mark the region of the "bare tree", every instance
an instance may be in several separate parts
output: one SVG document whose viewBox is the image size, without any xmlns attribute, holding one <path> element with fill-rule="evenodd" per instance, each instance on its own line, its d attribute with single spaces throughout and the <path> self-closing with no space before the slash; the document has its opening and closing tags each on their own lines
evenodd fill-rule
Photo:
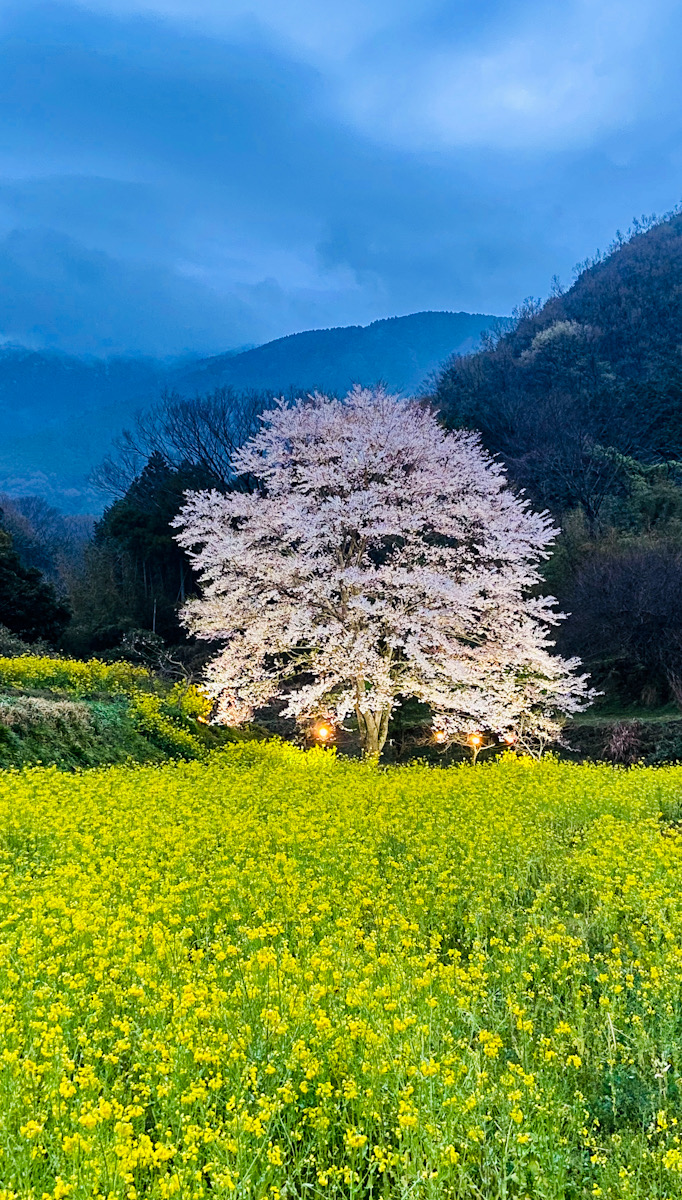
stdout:
<svg viewBox="0 0 682 1200">
<path fill-rule="evenodd" d="M 225 490 L 236 483 L 230 461 L 235 451 L 257 431 L 260 414 L 273 403 L 271 393 L 257 390 L 237 391 L 230 387 L 223 387 L 203 396 L 185 397 L 174 391 L 163 393 L 159 403 L 150 409 L 137 414 L 133 427 L 125 430 L 115 442 L 113 451 L 92 474 L 92 483 L 114 497 L 123 496 L 153 453 L 160 454 L 168 465 L 189 464 L 202 467 L 218 488 Z"/>
<path fill-rule="evenodd" d="M 39 569 L 62 594 L 66 588 L 66 579 L 70 571 L 82 565 L 85 549 L 92 536 L 94 517 L 63 514 L 51 506 L 40 496 L 11 497 L 0 493 L 0 513 L 3 526 L 11 534 L 14 547 L 24 566 Z"/>
</svg>

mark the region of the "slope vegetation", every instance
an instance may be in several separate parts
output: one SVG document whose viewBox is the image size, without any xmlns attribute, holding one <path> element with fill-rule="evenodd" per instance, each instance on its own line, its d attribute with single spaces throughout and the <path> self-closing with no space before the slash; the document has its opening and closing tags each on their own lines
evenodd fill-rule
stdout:
<svg viewBox="0 0 682 1200">
<path fill-rule="evenodd" d="M 547 571 L 548 584 L 570 616 L 558 632 L 562 650 L 579 656 L 615 705 L 652 708 L 682 701 L 682 233 L 682 215 L 675 215 L 647 229 L 635 228 L 628 240 L 620 238 L 607 255 L 587 263 L 571 289 L 540 306 L 527 305 L 515 328 L 471 357 L 451 362 L 440 375 L 434 396 L 449 424 L 480 429 L 485 446 L 503 459 L 514 484 L 525 489 L 535 506 L 550 508 L 564 531 Z M 621 730 L 624 740 L 637 741 L 636 729 Z"/>
<path fill-rule="evenodd" d="M 553 297 L 539 309 L 528 305 L 518 324 L 495 344 L 466 359 L 454 360 L 440 375 L 435 399 L 450 423 L 480 429 L 488 449 L 501 455 L 516 480 L 558 512 L 581 503 L 590 520 L 597 518 L 605 495 L 616 486 L 617 462 L 602 451 L 607 447 L 645 462 L 682 458 L 682 214 L 616 244 L 608 255 L 588 264 L 569 291 Z"/>
</svg>

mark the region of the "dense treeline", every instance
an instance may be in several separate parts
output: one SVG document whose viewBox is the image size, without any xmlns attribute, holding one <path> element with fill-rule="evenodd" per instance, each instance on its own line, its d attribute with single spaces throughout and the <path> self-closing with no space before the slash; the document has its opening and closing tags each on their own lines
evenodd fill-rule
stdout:
<svg viewBox="0 0 682 1200">
<path fill-rule="evenodd" d="M 157 406 L 139 416 L 133 428 L 125 431 L 98 472 L 101 485 L 115 498 L 95 527 L 93 540 L 86 553 L 83 570 L 72 578 L 70 589 L 73 617 L 67 641 L 79 653 L 111 651 L 121 647 L 135 656 L 151 657 L 153 664 L 190 672 L 202 663 L 206 649 L 187 642 L 178 620 L 178 609 L 197 586 L 188 559 L 175 540 L 172 524 L 187 491 L 248 486 L 248 481 L 233 479 L 230 462 L 234 450 L 254 432 L 259 415 L 271 400 L 270 394 L 253 391 L 240 394 L 226 387 L 190 401 L 174 392 L 164 394 Z M 176 647 L 170 661 L 164 648 Z"/>
<path fill-rule="evenodd" d="M 527 302 L 514 329 L 476 355 L 456 359 L 440 373 L 434 399 L 450 424 L 479 428 L 488 447 L 502 456 L 511 474 L 537 500 L 560 512 L 580 504 L 591 526 L 598 526 L 607 498 L 627 492 L 628 479 L 622 456 L 648 463 L 680 459 L 682 455 L 682 346 L 678 337 L 682 315 L 682 215 L 636 236 L 585 270 L 567 293 L 554 295 L 543 307 Z"/>
<path fill-rule="evenodd" d="M 66 575 L 78 563 L 84 542 L 91 532 L 92 524 L 88 519 L 66 518 L 37 497 L 28 497 L 16 500 L 0 495 L 0 654 L 3 641 L 34 642 L 56 643 L 61 639 L 70 619 L 70 607 L 67 601 Z"/>
<path fill-rule="evenodd" d="M 488 341 L 481 353 L 449 362 L 437 378 L 433 399 L 448 425 L 478 428 L 486 448 L 503 459 L 514 486 L 524 489 L 534 504 L 551 510 L 563 532 L 546 572 L 549 584 L 571 616 L 558 632 L 561 650 L 580 655 L 610 699 L 620 704 L 661 705 L 679 696 L 682 673 L 682 324 L 682 214 L 647 228 L 635 225 L 628 238 L 619 238 L 608 254 L 587 263 L 571 289 L 565 292 L 558 286 L 545 305 L 525 302 L 514 329 Z"/>
<path fill-rule="evenodd" d="M 182 638 L 177 613 L 193 585 L 186 557 L 174 541 L 171 523 L 182 503 L 185 491 L 205 487 L 210 481 L 202 470 L 190 464 L 175 467 L 168 464 L 160 453 L 155 452 L 124 494 L 109 507 L 95 528 L 93 540 L 86 553 L 84 568 L 73 580 L 71 590 L 74 615 L 70 637 L 79 649 L 100 651 L 115 648 L 132 630 L 147 630 L 169 643 L 177 643 Z"/>
</svg>

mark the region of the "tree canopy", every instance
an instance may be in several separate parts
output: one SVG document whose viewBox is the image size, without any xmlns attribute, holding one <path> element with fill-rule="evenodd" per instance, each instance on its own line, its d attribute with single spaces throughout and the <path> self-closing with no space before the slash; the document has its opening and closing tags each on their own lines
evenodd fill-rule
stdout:
<svg viewBox="0 0 682 1200">
<path fill-rule="evenodd" d="M 444 737 L 482 728 L 504 734 L 552 737 L 561 714 L 578 709 L 587 692 L 584 678 L 575 677 L 575 665 L 550 653 L 549 628 L 557 619 L 552 600 L 531 595 L 539 581 L 538 567 L 554 536 L 550 521 L 509 490 L 502 469 L 482 451 L 477 434 L 444 432 L 428 407 L 374 390 L 354 388 L 343 401 L 319 395 L 265 413 L 263 429 L 234 455 L 235 472 L 250 475 L 259 485 L 250 493 L 199 492 L 189 496 L 178 520 L 180 544 L 191 554 L 203 594 L 186 605 L 185 621 L 198 636 L 224 641 L 224 648 L 209 668 L 210 686 L 225 719 L 234 724 L 248 719 L 259 705 L 277 695 L 287 698 L 286 712 L 305 724 L 322 717 L 337 722 L 354 713 L 366 753 L 377 754 L 385 742 L 391 710 L 406 695 L 427 702 Z"/>
</svg>

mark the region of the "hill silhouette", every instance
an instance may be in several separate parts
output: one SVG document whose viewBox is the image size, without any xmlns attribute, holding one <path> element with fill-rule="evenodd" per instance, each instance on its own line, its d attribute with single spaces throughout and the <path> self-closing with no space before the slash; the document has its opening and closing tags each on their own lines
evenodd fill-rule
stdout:
<svg viewBox="0 0 682 1200">
<path fill-rule="evenodd" d="M 270 389 L 286 391 L 291 387 L 306 390 L 316 389 L 343 392 L 355 383 L 371 384 L 381 380 L 397 391 L 414 391 L 450 354 L 467 355 L 479 345 L 481 335 L 499 319 L 489 315 L 445 312 L 423 312 L 405 316 L 378 320 L 367 326 L 353 326 L 303 332 L 285 337 L 235 355 L 220 355 L 190 365 L 174 374 L 174 385 L 182 393 L 204 392 L 220 387 Z"/>
</svg>

